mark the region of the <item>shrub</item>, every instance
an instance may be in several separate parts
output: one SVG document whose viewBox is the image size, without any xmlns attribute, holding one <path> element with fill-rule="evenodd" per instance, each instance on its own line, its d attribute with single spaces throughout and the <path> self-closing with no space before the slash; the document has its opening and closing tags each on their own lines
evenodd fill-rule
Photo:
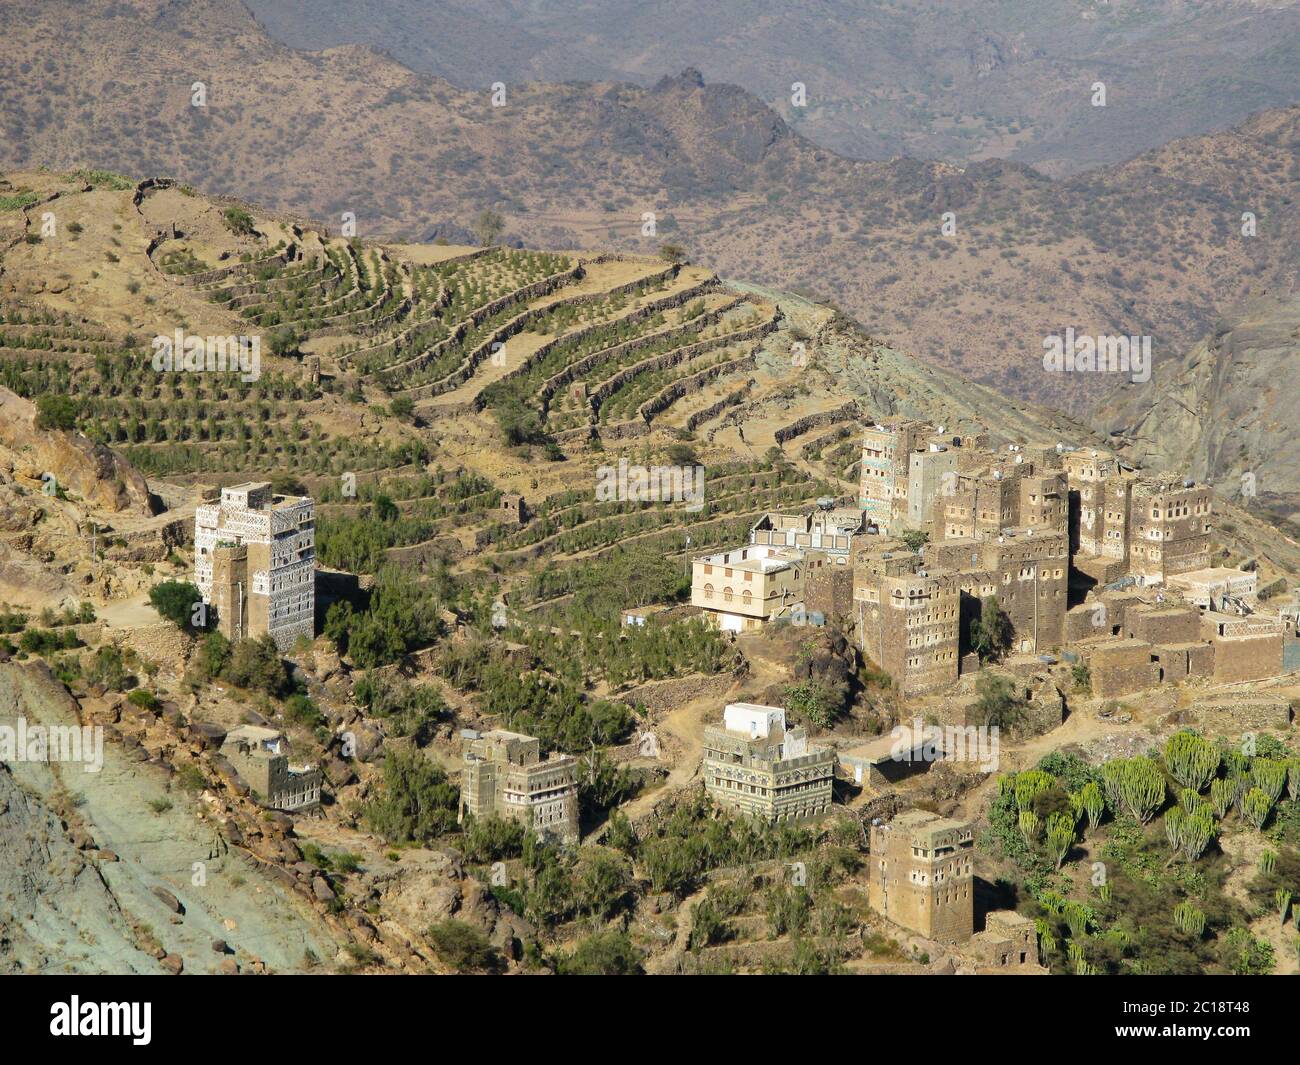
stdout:
<svg viewBox="0 0 1300 1065">
<path fill-rule="evenodd" d="M 153 587 L 149 593 L 149 602 L 160 615 L 186 631 L 195 631 L 194 620 L 194 606 L 202 601 L 202 594 L 197 586 L 189 582 L 165 581 Z"/>
<path fill-rule="evenodd" d="M 127 698 L 131 704 L 146 710 L 155 710 L 159 707 L 159 702 L 156 696 L 151 692 L 145 689 L 137 689 L 130 692 Z"/>
<path fill-rule="evenodd" d="M 641 956 L 625 932 L 613 931 L 595 933 L 582 941 L 572 955 L 559 963 L 559 972 L 563 975 L 642 975 Z"/>
<path fill-rule="evenodd" d="M 75 429 L 78 415 L 78 404 L 67 395 L 42 395 L 36 401 L 37 415 L 35 428 L 68 431 Z"/>
<path fill-rule="evenodd" d="M 430 927 L 427 934 L 439 958 L 459 972 L 477 972 L 492 971 L 499 967 L 500 959 L 484 933 L 472 925 L 456 919 L 450 919 Z"/>
</svg>

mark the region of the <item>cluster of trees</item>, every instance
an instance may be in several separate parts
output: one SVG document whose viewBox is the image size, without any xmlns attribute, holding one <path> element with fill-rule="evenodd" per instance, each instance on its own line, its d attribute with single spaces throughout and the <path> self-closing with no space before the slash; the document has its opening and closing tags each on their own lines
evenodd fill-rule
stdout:
<svg viewBox="0 0 1300 1065">
<path fill-rule="evenodd" d="M 566 613 L 572 616 L 584 614 L 616 620 L 623 609 L 656 602 L 671 602 L 683 599 L 689 592 L 691 578 L 682 569 L 660 551 L 637 545 L 615 550 L 602 557 L 563 567 L 548 564 L 530 578 L 525 590 L 526 598 L 538 601 L 572 593 L 572 602 Z"/>
<path fill-rule="evenodd" d="M 393 748 L 385 755 L 382 782 L 377 796 L 364 804 L 361 811 L 363 819 L 370 829 L 392 844 L 427 844 L 446 834 L 456 830 L 459 788 L 448 779 L 444 771 L 418 751 Z"/>
<path fill-rule="evenodd" d="M 384 567 L 379 572 L 364 610 L 357 610 L 348 600 L 341 600 L 330 607 L 326 614 L 324 634 L 338 644 L 341 652 L 350 656 L 355 665 L 363 669 L 370 669 L 395 662 L 413 650 L 431 645 L 443 635 L 445 627 L 440 617 L 441 604 L 430 585 L 414 583 L 396 567 Z"/>
<path fill-rule="evenodd" d="M 572 627 L 558 631 L 547 627 L 509 628 L 506 635 L 527 645 L 533 660 L 543 669 L 577 683 L 603 677 L 612 687 L 698 672 L 709 674 L 721 671 L 734 661 L 735 651 L 720 632 L 696 617 L 682 621 L 622 627 L 618 620 L 574 611 L 564 619 Z"/>
<path fill-rule="evenodd" d="M 47 630 L 31 628 L 24 631 L 20 637 L 18 646 L 23 652 L 48 656 L 51 653 L 81 646 L 81 642 L 72 630 L 65 628 Z"/>
<path fill-rule="evenodd" d="M 1191 973 L 1209 971 L 1254 972 L 1272 968 L 1272 950 L 1245 928 L 1251 915 L 1222 891 L 1229 865 L 1214 845 L 1226 817 L 1235 806 L 1241 821 L 1260 829 L 1287 787 L 1294 762 L 1278 741 L 1263 737 L 1252 754 L 1224 746 L 1186 729 L 1170 737 L 1161 750 L 1091 766 L 1074 756 L 1053 754 L 1028 771 L 1003 777 L 989 812 L 989 828 L 980 845 L 991 845 L 1014 864 L 1038 912 L 1040 945 L 1049 963 L 1076 972 Z M 1275 908 L 1285 922 L 1300 865 L 1284 847 L 1287 873 L 1271 876 L 1279 861 L 1263 862 L 1253 890 L 1262 907 Z M 1071 881 L 1056 876 L 1085 827 L 1091 836 L 1110 821 L 1090 846 L 1100 861 L 1087 899 L 1067 896 Z"/>
<path fill-rule="evenodd" d="M 786 825 L 772 826 L 758 820 L 719 813 L 708 798 L 701 793 L 687 799 L 649 834 L 639 839 L 629 831 L 622 814 L 615 814 L 611 820 L 610 839 L 629 853 L 649 880 L 652 890 L 684 896 L 697 887 L 703 874 L 710 869 L 794 855 L 810 849 L 815 834 L 809 829 Z"/>
<path fill-rule="evenodd" d="M 386 676 L 368 671 L 353 684 L 353 698 L 367 713 L 384 720 L 392 734 L 401 737 L 411 737 L 418 746 L 422 747 L 432 740 L 434 727 L 451 714 L 440 691 L 432 685 L 413 685 L 403 676 Z"/>
<path fill-rule="evenodd" d="M 219 678 L 237 687 L 261 693 L 279 699 L 291 691 L 288 673 L 274 640 L 265 635 L 254 639 L 244 639 L 233 643 L 223 634 L 214 630 L 202 634 L 189 668 L 188 679 L 193 686 L 209 682 Z"/>
<path fill-rule="evenodd" d="M 469 642 L 447 647 L 438 665 L 443 676 L 457 688 L 477 692 L 481 713 L 498 716 L 507 727 L 538 737 L 544 749 L 556 749 L 580 753 L 626 740 L 633 726 L 633 712 L 624 704 L 586 696 L 581 685 L 567 679 L 533 671 L 521 672 L 520 664 L 506 651 L 487 643 Z"/>
</svg>

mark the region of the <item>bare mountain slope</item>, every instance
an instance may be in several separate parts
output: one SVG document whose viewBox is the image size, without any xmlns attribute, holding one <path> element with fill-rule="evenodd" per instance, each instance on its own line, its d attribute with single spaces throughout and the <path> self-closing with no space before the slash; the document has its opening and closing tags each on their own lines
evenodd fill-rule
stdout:
<svg viewBox="0 0 1300 1065">
<path fill-rule="evenodd" d="M 1192 476 L 1209 481 L 1227 496 L 1260 503 L 1292 517 L 1300 510 L 1300 444 L 1295 433 L 1300 403 L 1293 376 L 1300 361 L 1300 296 L 1258 298 L 1222 318 L 1212 333 L 1190 349 L 1181 362 L 1168 367 L 1157 388 L 1132 385 L 1121 388 L 1097 410 L 1095 425 L 1115 437 L 1134 461 L 1173 470 L 1188 470 Z"/>
<path fill-rule="evenodd" d="M 1151 334 L 1158 362 L 1208 330 L 1217 306 L 1295 277 L 1298 222 L 1287 206 L 1300 194 L 1300 108 L 1262 113 L 1233 131 L 1176 142 L 1124 165 L 1056 183 L 1020 165 L 993 161 L 957 168 L 905 159 L 887 163 L 855 162 L 813 145 L 754 97 L 732 86 L 709 85 L 693 70 L 646 88 L 615 84 L 508 85 L 505 106 L 494 107 L 487 91 L 457 89 L 361 46 L 303 55 L 272 42 L 236 0 L 52 0 L 14 20 L 0 48 L 0 164 L 106 167 L 130 173 L 167 173 L 212 192 L 250 196 L 273 208 L 338 221 L 354 212 L 362 236 L 388 232 L 418 238 L 450 223 L 466 226 L 483 207 L 503 213 L 509 237 L 534 247 L 612 247 L 650 254 L 664 239 L 684 245 L 695 260 L 728 274 L 832 298 L 882 339 L 1007 392 L 1081 412 L 1109 382 L 1042 372 L 1042 339 L 1071 325 L 1083 333 Z M 1258 217 L 1258 236 L 1242 239 L 1240 216 L 1249 209 Z M 203 82 L 205 107 L 192 106 L 194 82 Z M 944 211 L 955 215 L 955 234 L 941 232 Z M 654 213 L 655 232 L 645 236 L 646 212 Z"/>
<path fill-rule="evenodd" d="M 971 3 L 961 0 L 827 0 L 811 5 L 754 0 L 739 7 L 696 0 L 547 0 L 443 0 L 249 0 L 252 9 L 276 40 L 312 51 L 354 42 L 374 45 L 412 67 L 464 86 L 485 87 L 493 83 L 624 80 L 647 85 L 684 66 L 697 67 L 709 80 L 735 82 L 780 110 L 810 140 L 852 157 L 884 160 L 900 154 L 968 162 L 990 157 L 1011 158 L 1059 175 L 1125 159 L 1171 139 L 1229 127 L 1257 109 L 1295 102 L 1300 73 L 1300 11 L 1283 0 L 1044 0 L 1029 4 Z M 1092 107 L 1090 85 L 1101 78 L 1111 91 L 1107 110 Z M 791 106 L 791 87 L 797 80 L 807 87 L 806 107 Z"/>
</svg>

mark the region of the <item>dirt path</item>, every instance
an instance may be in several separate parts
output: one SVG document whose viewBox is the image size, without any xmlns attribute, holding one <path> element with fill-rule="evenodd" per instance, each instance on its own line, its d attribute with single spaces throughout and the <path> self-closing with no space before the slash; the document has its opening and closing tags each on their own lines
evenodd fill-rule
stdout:
<svg viewBox="0 0 1300 1065">
<path fill-rule="evenodd" d="M 160 615 L 150 605 L 146 591 L 126 599 L 117 600 L 96 609 L 98 619 L 104 622 L 107 627 L 115 629 L 129 629 L 156 624 L 161 620 Z"/>
<path fill-rule="evenodd" d="M 688 786 L 698 775 L 701 763 L 703 730 L 706 721 L 720 718 L 720 705 L 735 698 L 746 689 L 761 689 L 788 676 L 788 672 L 761 653 L 760 636 L 740 636 L 737 642 L 749 664 L 749 671 L 722 697 L 707 695 L 687 702 L 658 721 L 655 726 L 657 731 L 668 733 L 678 741 L 677 753 L 664 785 L 637 797 L 622 809 L 631 820 L 647 813 L 668 793 Z"/>
</svg>

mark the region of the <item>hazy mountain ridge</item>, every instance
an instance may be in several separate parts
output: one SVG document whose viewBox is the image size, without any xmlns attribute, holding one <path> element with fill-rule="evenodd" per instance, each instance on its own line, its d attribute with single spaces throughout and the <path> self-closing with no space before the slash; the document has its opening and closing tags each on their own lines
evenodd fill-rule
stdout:
<svg viewBox="0 0 1300 1065">
<path fill-rule="evenodd" d="M 1072 324 L 1083 333 L 1152 334 L 1158 363 L 1209 329 L 1217 307 L 1295 276 L 1296 213 L 1285 208 L 1300 192 L 1300 108 L 1263 113 L 1230 132 L 1178 141 L 1123 165 L 1055 183 L 1018 164 L 991 160 L 965 168 L 904 158 L 887 164 L 851 161 L 810 143 L 758 99 L 732 86 L 706 84 L 691 70 L 645 89 L 623 84 L 509 85 L 506 106 L 494 109 L 487 92 L 457 89 L 359 45 L 306 56 L 270 42 L 237 0 L 67 4 L 54 0 L 19 24 L 0 48 L 5 165 L 103 166 L 130 173 L 168 173 L 212 192 L 248 196 L 274 209 L 338 221 L 344 211 L 357 214 L 360 235 L 400 234 L 419 239 L 448 224 L 466 225 L 486 206 L 504 214 L 510 237 L 535 247 L 613 247 L 651 253 L 663 240 L 681 243 L 695 260 L 733 276 L 831 297 L 883 340 L 1005 391 L 1081 412 L 1110 382 L 1041 372 L 1042 338 Z M 1259 215 L 1259 237 L 1241 240 L 1238 219 L 1247 207 Z M 956 213 L 957 234 L 946 238 L 939 228 L 943 211 Z M 207 107 L 190 106 L 195 80 L 206 83 Z M 655 213 L 655 235 L 642 236 L 645 212 Z"/>
<path fill-rule="evenodd" d="M 779 109 L 813 141 L 856 158 L 885 159 L 902 154 L 967 161 L 993 156 L 1015 158 L 1060 175 L 1122 160 L 1172 139 L 1229 127 L 1256 110 L 1295 102 L 1300 72 L 1300 12 L 1287 3 L 1252 0 L 1046 0 L 1037 4 L 970 4 L 955 0 L 822 0 L 810 8 L 760 0 L 737 10 L 691 0 L 647 4 L 628 0 L 567 0 L 542 4 L 511 0 L 453 0 L 432 4 L 415 0 L 251 0 L 249 5 L 272 36 L 295 47 L 321 49 L 346 42 L 363 42 L 384 49 L 406 65 L 468 87 L 527 82 L 618 80 L 650 85 L 666 72 L 697 66 L 710 81 L 734 81 Z M 1108 110 L 1091 107 L 1091 84 L 1102 79 L 1111 91 Z M 807 86 L 807 107 L 791 107 L 791 85 L 797 81 Z"/>
</svg>

